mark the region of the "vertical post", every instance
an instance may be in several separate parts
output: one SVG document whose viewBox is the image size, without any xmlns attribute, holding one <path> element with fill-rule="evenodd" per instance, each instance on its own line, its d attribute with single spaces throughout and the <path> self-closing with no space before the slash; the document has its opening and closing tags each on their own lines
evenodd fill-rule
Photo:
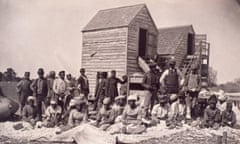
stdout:
<svg viewBox="0 0 240 144">
<path fill-rule="evenodd" d="M 217 144 L 222 144 L 222 136 L 217 136 Z"/>
<path fill-rule="evenodd" d="M 225 132 L 227 131 L 223 132 L 222 142 L 223 144 L 227 144 L 227 132 Z"/>
</svg>

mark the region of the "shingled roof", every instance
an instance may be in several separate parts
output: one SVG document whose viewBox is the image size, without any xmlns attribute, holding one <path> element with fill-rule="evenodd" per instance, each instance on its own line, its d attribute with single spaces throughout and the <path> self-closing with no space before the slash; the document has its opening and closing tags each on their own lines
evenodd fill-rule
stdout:
<svg viewBox="0 0 240 144">
<path fill-rule="evenodd" d="M 137 5 L 128 6 L 102 10 L 98 11 L 98 12 L 83 29 L 82 31 L 90 31 L 103 29 L 121 27 L 128 26 L 134 18 L 143 7 L 145 7 L 145 4 L 139 4 Z"/>
<path fill-rule="evenodd" d="M 192 25 L 188 25 L 184 26 L 181 26 L 165 28 L 161 28 L 157 31 L 159 31 L 158 38 L 158 54 L 161 55 L 168 55 L 175 54 L 175 52 L 178 47 L 180 43 L 183 38 L 184 34 L 193 33 L 194 33 L 194 31 Z"/>
</svg>

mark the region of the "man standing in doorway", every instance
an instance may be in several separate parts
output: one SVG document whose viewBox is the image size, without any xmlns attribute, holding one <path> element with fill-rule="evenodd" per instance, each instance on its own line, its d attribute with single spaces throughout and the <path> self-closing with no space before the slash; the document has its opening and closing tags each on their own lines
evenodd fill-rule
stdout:
<svg viewBox="0 0 240 144">
<path fill-rule="evenodd" d="M 78 79 L 78 88 L 80 89 L 80 93 L 84 94 L 85 98 L 88 99 L 89 89 L 89 82 L 87 76 L 85 74 L 85 70 L 86 69 L 82 68 L 80 70 L 80 77 Z"/>
<path fill-rule="evenodd" d="M 32 91 L 30 87 L 31 83 L 30 76 L 30 72 L 25 72 L 24 77 L 17 85 L 17 91 L 19 95 L 19 100 L 21 107 L 20 109 L 22 113 L 23 108 L 25 105 L 27 101 L 28 96 L 31 96 L 32 95 Z"/>
<path fill-rule="evenodd" d="M 33 92 L 33 94 L 36 98 L 37 106 L 37 119 L 41 121 L 42 119 L 42 104 L 44 101 L 44 104 L 48 93 L 48 89 L 47 80 L 44 76 L 44 72 L 43 68 L 39 68 L 38 71 L 38 76 L 39 76 L 36 80 L 35 79 L 31 85 L 31 88 Z"/>
</svg>

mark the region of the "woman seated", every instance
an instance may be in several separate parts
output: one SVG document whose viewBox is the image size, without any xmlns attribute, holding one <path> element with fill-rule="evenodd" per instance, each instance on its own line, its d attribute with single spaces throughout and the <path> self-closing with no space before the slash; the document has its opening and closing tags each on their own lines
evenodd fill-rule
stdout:
<svg viewBox="0 0 240 144">
<path fill-rule="evenodd" d="M 135 95 L 131 95 L 129 96 L 128 97 L 128 103 L 123 112 L 122 117 L 122 122 L 123 126 L 122 128 L 122 132 L 128 134 L 139 134 L 145 131 L 146 129 L 147 128 L 143 125 L 142 124 L 142 111 L 140 106 L 137 106 L 136 102 L 137 100 L 137 96 Z"/>
<path fill-rule="evenodd" d="M 110 106 L 111 104 L 111 99 L 108 97 L 106 97 L 103 101 L 103 105 L 100 109 L 97 115 L 96 122 L 94 125 L 98 127 L 103 130 L 107 130 L 108 127 L 112 125 L 111 124 L 115 123 L 114 122 L 114 114 Z"/>
<path fill-rule="evenodd" d="M 72 110 L 70 112 L 68 122 L 68 126 L 71 128 L 75 127 L 81 124 L 82 122 L 86 122 L 87 120 L 86 105 L 85 101 L 79 100 L 75 100 L 71 105 L 73 106 Z"/>
<path fill-rule="evenodd" d="M 122 117 L 122 115 L 125 105 L 125 99 L 126 97 L 122 95 L 119 96 L 118 95 L 115 99 L 115 102 L 112 107 L 112 110 L 114 114 L 114 121 L 116 122 L 120 122 Z"/>
<path fill-rule="evenodd" d="M 36 121 L 36 108 L 34 104 L 35 98 L 36 97 L 30 96 L 27 98 L 27 106 L 26 104 L 23 108 L 22 115 L 22 120 L 28 122 L 33 126 L 35 125 Z"/>
<path fill-rule="evenodd" d="M 59 125 L 60 120 L 61 118 L 62 110 L 61 106 L 57 105 L 57 101 L 55 100 L 51 100 L 50 102 L 50 106 L 48 106 L 45 112 L 45 117 L 46 117 L 43 123 L 43 126 L 48 127 L 54 127 L 58 125 Z"/>
<path fill-rule="evenodd" d="M 152 122 L 154 126 L 155 125 L 161 122 L 159 121 L 162 120 L 166 120 L 168 115 L 169 108 L 168 99 L 166 95 L 159 95 L 158 98 L 159 103 L 155 105 L 154 106 L 151 114 L 152 118 Z"/>
</svg>

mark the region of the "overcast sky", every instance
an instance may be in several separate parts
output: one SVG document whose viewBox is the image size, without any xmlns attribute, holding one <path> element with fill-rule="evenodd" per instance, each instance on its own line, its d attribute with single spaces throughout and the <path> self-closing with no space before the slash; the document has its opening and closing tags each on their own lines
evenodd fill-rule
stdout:
<svg viewBox="0 0 240 144">
<path fill-rule="evenodd" d="M 211 54 L 210 63 L 212 67 L 218 71 L 218 82 L 220 83 L 233 80 L 240 77 L 240 8 L 235 0 L 129 0 L 49 0 L 0 0 L 0 71 L 4 71 L 8 67 L 13 67 L 21 77 L 25 71 L 31 71 L 34 78 L 37 68 L 42 66 L 47 71 L 54 70 L 58 71 L 63 69 L 74 75 L 78 75 L 79 69 L 81 65 L 82 29 L 96 13 L 98 10 L 102 9 L 143 3 L 145 2 L 155 22 L 158 27 L 166 27 L 180 25 L 187 25 L 192 24 L 197 33 L 208 34 L 208 39 L 211 44 Z"/>
</svg>

